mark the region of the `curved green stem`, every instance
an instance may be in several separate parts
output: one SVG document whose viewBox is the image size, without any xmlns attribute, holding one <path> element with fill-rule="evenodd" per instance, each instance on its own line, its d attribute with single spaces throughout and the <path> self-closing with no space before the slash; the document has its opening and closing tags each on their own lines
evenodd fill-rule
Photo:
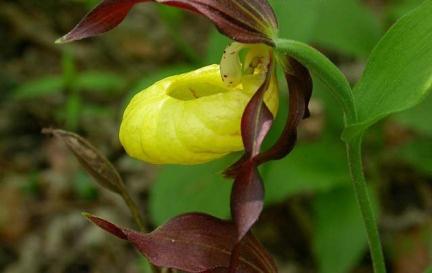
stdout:
<svg viewBox="0 0 432 273">
<path fill-rule="evenodd" d="M 320 52 L 312 47 L 304 43 L 292 40 L 279 39 L 275 41 L 277 51 L 290 55 L 305 66 L 316 76 L 326 84 L 332 94 L 343 108 L 346 118 L 346 123 L 351 124 L 357 119 L 354 102 L 352 91 L 348 81 L 341 71 L 324 55 Z"/>
<path fill-rule="evenodd" d="M 359 205 L 366 230 L 374 269 L 374 273 L 385 273 L 386 271 L 383 252 L 379 234 L 377 222 L 368 191 L 367 183 L 364 174 L 361 149 L 362 145 L 362 136 L 358 136 L 346 143 L 347 154 L 350 172 L 357 201 Z"/>
<path fill-rule="evenodd" d="M 325 83 L 343 109 L 345 114 L 345 128 L 349 125 L 356 124 L 358 119 L 352 90 L 344 74 L 324 55 L 317 50 L 304 43 L 292 40 L 278 39 L 275 43 L 277 51 L 291 56 L 308 68 L 312 73 Z M 382 248 L 378 230 L 378 226 L 370 200 L 363 169 L 361 149 L 362 135 L 356 135 L 348 140 L 344 140 L 346 144 L 347 153 L 350 172 L 357 201 L 359 205 L 366 230 L 375 273 L 385 273 L 386 271 Z"/>
</svg>

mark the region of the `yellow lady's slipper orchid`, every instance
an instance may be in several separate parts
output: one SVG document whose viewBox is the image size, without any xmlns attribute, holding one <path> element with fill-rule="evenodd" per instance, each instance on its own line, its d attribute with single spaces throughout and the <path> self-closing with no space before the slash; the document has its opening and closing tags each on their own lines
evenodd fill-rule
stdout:
<svg viewBox="0 0 432 273">
<path fill-rule="evenodd" d="M 262 73 L 253 74 L 242 78 L 241 82 L 234 86 L 227 85 L 222 79 L 219 65 L 212 65 L 187 73 L 166 78 L 137 94 L 132 100 L 125 111 L 120 130 L 120 140 L 129 155 L 135 158 L 155 164 L 194 164 L 203 163 L 243 149 L 240 126 L 242 114 L 247 104 L 264 79 Z M 276 115 L 278 104 L 278 91 L 277 82 L 274 76 L 265 96 L 265 102 L 272 114 Z"/>
</svg>

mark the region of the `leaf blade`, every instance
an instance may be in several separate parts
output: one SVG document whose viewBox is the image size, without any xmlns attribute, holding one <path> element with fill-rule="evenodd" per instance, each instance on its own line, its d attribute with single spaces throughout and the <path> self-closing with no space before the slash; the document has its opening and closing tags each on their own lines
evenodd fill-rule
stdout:
<svg viewBox="0 0 432 273">
<path fill-rule="evenodd" d="M 362 78 L 354 90 L 354 97 L 359 117 L 358 123 L 350 125 L 345 134 L 346 139 L 355 134 L 360 134 L 379 120 L 392 113 L 403 111 L 419 103 L 424 98 L 432 86 L 432 43 L 429 43 L 432 39 L 432 1 L 428 0 L 412 12 L 400 19 L 387 33 L 372 52 Z"/>
<path fill-rule="evenodd" d="M 82 166 L 95 180 L 101 186 L 115 193 L 121 193 L 123 185 L 123 181 L 117 171 L 109 161 L 90 143 L 79 135 L 67 131 L 56 129 L 44 129 L 42 133 L 52 135 L 63 141 L 71 152 L 73 153 Z"/>
</svg>

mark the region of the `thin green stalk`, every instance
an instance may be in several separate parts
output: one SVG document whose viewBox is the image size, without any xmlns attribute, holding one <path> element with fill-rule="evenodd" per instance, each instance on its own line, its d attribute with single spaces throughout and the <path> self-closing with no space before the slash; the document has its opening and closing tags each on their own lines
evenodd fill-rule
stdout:
<svg viewBox="0 0 432 273">
<path fill-rule="evenodd" d="M 346 122 L 349 124 L 357 119 L 352 91 L 348 81 L 344 75 L 327 57 L 317 50 L 306 44 L 298 41 L 282 39 L 275 40 L 276 46 L 276 50 L 280 52 L 284 55 L 288 55 L 294 58 L 311 71 L 311 73 L 321 80 L 329 89 L 334 98 L 335 98 L 342 107 L 346 117 Z"/>
<path fill-rule="evenodd" d="M 304 43 L 291 40 L 279 39 L 275 41 L 276 50 L 283 54 L 291 56 L 308 68 L 312 73 L 325 83 L 331 92 L 343 109 L 345 114 L 345 128 L 349 125 L 357 123 L 357 113 L 352 90 L 344 74 L 324 55 L 317 50 Z M 363 169 L 361 149 L 362 135 L 358 135 L 346 140 L 346 146 L 350 171 L 356 196 L 367 233 L 370 251 L 373 263 L 374 273 L 385 273 L 386 271 L 383 253 L 376 220 L 369 196 Z"/>
<path fill-rule="evenodd" d="M 362 137 L 360 136 L 352 139 L 346 145 L 349 167 L 352 179 L 354 189 L 357 200 L 366 229 L 373 266 L 375 273 L 385 273 L 386 271 L 383 252 L 379 234 L 377 222 L 369 195 L 366 180 L 364 174 L 361 151 L 362 145 Z"/>
<path fill-rule="evenodd" d="M 122 198 L 128 207 L 132 216 L 135 221 L 141 232 L 146 233 L 147 233 L 147 230 L 145 224 L 144 218 L 143 218 L 139 208 L 132 198 L 127 190 L 123 180 L 122 181 L 121 179 L 122 183 L 119 188 L 120 188 L 120 194 Z M 152 273 L 158 273 L 162 270 L 150 263 L 149 263 Z"/>
<path fill-rule="evenodd" d="M 145 224 L 144 218 L 143 218 L 137 205 L 133 200 L 132 198 L 126 189 L 124 185 L 121 188 L 120 194 L 125 202 L 129 209 L 131 214 L 140 230 L 142 232 L 146 233 L 147 231 Z"/>
</svg>

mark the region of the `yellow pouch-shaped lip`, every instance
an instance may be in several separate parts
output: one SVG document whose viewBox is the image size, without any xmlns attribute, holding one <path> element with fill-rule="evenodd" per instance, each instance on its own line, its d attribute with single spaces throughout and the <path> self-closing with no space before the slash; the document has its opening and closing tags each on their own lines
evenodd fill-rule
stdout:
<svg viewBox="0 0 432 273">
<path fill-rule="evenodd" d="M 120 140 L 125 149 L 130 156 L 154 164 L 197 164 L 207 162 L 221 157 L 231 152 L 243 150 L 240 128 L 241 117 L 245 108 L 251 97 L 258 88 L 257 84 L 240 84 L 235 87 L 228 87 L 222 82 L 219 65 L 212 65 L 187 73 L 166 78 L 137 94 L 132 100 L 125 111 L 120 129 Z M 275 116 L 278 106 L 278 90 L 276 81 L 274 78 L 265 96 L 265 102 Z"/>
</svg>

